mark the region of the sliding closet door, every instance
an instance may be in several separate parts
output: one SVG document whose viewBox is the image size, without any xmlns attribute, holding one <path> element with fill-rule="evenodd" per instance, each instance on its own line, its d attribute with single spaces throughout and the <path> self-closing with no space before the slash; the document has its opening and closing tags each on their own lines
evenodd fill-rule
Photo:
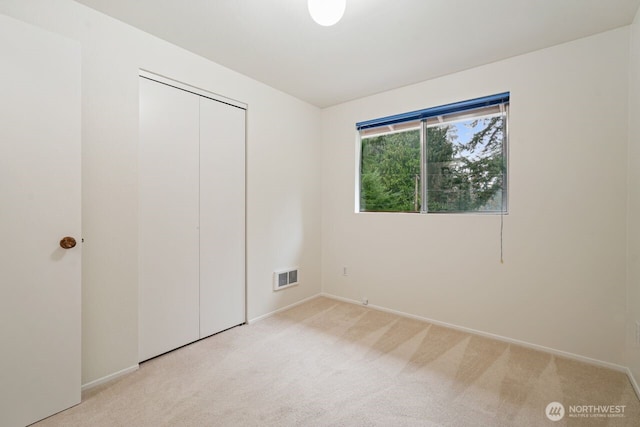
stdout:
<svg viewBox="0 0 640 427">
<path fill-rule="evenodd" d="M 140 94 L 139 219 L 139 356 L 142 361 L 199 339 L 199 230 L 199 96 L 140 77 Z"/>
<path fill-rule="evenodd" d="M 200 316 L 201 338 L 213 334 L 245 322 L 245 110 L 203 97 L 200 101 Z"/>
</svg>

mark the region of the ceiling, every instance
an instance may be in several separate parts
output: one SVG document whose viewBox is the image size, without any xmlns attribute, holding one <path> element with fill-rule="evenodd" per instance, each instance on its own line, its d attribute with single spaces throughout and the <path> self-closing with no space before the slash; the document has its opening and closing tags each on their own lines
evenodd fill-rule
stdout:
<svg viewBox="0 0 640 427">
<path fill-rule="evenodd" d="M 345 17 L 334 27 L 320 27 L 310 18 L 305 0 L 75 0 L 88 6 L 252 78 L 320 107 L 324 107 L 463 70 L 630 24 L 640 4 L 639 0 L 347 0 Z"/>
</svg>

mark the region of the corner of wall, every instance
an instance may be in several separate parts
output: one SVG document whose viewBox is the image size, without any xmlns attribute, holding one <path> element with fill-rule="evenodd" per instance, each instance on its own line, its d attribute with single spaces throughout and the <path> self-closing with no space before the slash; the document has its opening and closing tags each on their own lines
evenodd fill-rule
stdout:
<svg viewBox="0 0 640 427">
<path fill-rule="evenodd" d="M 635 124 L 635 120 L 640 114 L 640 11 L 639 9 L 632 24 L 630 33 L 628 107 L 628 161 L 627 232 L 626 305 L 626 331 L 625 362 L 628 367 L 631 381 L 640 397 L 640 390 L 637 386 L 640 382 L 640 311 L 640 227 L 635 220 L 640 214 L 640 190 L 636 184 L 640 179 L 640 130 Z"/>
</svg>

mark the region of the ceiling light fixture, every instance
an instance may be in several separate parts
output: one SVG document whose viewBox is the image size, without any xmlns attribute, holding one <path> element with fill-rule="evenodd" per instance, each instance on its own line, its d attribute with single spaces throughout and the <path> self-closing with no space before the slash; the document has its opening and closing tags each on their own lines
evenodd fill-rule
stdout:
<svg viewBox="0 0 640 427">
<path fill-rule="evenodd" d="M 323 26 L 331 26 L 337 23 L 341 19 L 344 14 L 346 6 L 346 0 L 308 0 L 308 9 L 311 16 L 316 23 Z"/>
</svg>

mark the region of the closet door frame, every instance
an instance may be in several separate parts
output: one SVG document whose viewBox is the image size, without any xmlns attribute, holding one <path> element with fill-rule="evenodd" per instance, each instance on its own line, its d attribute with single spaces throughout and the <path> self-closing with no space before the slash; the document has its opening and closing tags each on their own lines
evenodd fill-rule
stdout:
<svg viewBox="0 0 640 427">
<path fill-rule="evenodd" d="M 165 76 L 142 69 L 139 69 L 139 76 L 154 81 L 204 97 L 246 110 L 249 108 L 247 104 L 200 88 L 183 83 Z"/>
</svg>

